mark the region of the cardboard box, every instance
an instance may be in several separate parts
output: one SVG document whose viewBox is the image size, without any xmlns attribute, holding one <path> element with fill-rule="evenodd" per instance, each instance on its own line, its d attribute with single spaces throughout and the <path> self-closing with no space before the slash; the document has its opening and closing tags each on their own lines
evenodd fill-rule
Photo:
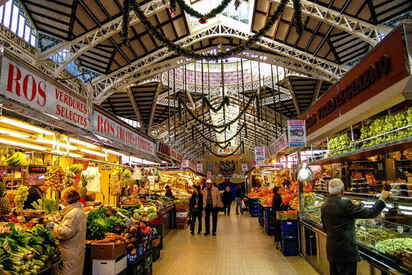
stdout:
<svg viewBox="0 0 412 275">
<path fill-rule="evenodd" d="M 115 244 L 114 242 L 112 243 L 93 244 L 91 247 L 91 257 L 92 259 L 111 260 L 117 259 L 121 255 L 125 254 L 126 250 L 126 245 L 125 243 L 119 244 Z"/>
<path fill-rule="evenodd" d="M 93 260 L 93 275 L 108 275 L 121 274 L 127 267 L 127 258 L 128 257 L 124 256 L 114 260 Z"/>
</svg>

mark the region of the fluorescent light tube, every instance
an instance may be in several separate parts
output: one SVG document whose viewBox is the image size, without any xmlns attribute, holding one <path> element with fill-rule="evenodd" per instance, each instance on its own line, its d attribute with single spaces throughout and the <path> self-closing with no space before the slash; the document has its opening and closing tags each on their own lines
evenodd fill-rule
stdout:
<svg viewBox="0 0 412 275">
<path fill-rule="evenodd" d="M 28 138 L 31 136 L 27 134 L 26 134 L 11 130 L 4 128 L 0 128 L 0 134 L 2 134 L 17 138 Z"/>
<path fill-rule="evenodd" d="M 90 150 L 86 149 L 80 149 L 80 151 L 88 154 L 97 156 L 101 157 L 105 157 L 106 155 L 106 154 Z"/>
<path fill-rule="evenodd" d="M 103 149 L 104 152 L 119 156 L 123 156 L 125 155 L 121 153 L 113 150 L 107 149 Z"/>
<path fill-rule="evenodd" d="M 41 151 L 45 151 L 46 149 L 46 148 L 36 145 L 29 144 L 25 143 L 19 142 L 14 141 L 1 138 L 0 139 L 0 143 L 1 143 L 14 146 L 30 149 Z"/>
<path fill-rule="evenodd" d="M 71 138 L 69 138 L 69 143 L 77 144 L 80 145 L 90 148 L 98 148 L 98 146 L 87 142 L 82 141 L 77 139 Z"/>
<path fill-rule="evenodd" d="M 26 123 L 16 120 L 5 117 L 0 117 L 0 122 L 5 123 L 12 126 L 18 127 L 22 129 L 28 130 L 34 132 L 46 135 L 52 136 L 55 134 L 52 132 L 39 127 L 34 126 L 30 124 Z"/>
</svg>

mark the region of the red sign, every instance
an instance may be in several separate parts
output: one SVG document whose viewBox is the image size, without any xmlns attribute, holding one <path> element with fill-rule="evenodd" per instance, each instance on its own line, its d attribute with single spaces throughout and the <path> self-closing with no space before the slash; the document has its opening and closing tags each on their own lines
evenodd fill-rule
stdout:
<svg viewBox="0 0 412 275">
<path fill-rule="evenodd" d="M 164 143 L 160 142 L 158 144 L 158 149 L 157 147 L 158 152 L 164 155 L 169 156 L 171 155 L 171 150 L 170 146 Z"/>
<path fill-rule="evenodd" d="M 4 97 L 13 99 L 18 102 L 29 106 L 34 109 L 61 119 L 84 129 L 88 129 L 89 113 L 85 100 L 75 97 L 34 73 L 30 70 L 12 61 L 7 56 L 0 56 L 1 60 L 0 92 Z"/>
<path fill-rule="evenodd" d="M 93 131 L 100 135 L 109 139 L 114 140 L 123 144 L 141 151 L 146 152 L 153 155 L 155 154 L 155 143 L 147 139 L 132 131 L 100 113 L 94 110 L 93 117 Z"/>
<path fill-rule="evenodd" d="M 352 69 L 335 85 L 330 88 L 327 93 L 318 100 L 306 113 L 301 116 L 306 120 L 307 134 L 312 133 L 323 126 L 388 88 L 409 75 L 406 62 L 407 59 L 402 37 L 402 28 L 399 28 L 391 34 L 359 63 Z"/>
</svg>

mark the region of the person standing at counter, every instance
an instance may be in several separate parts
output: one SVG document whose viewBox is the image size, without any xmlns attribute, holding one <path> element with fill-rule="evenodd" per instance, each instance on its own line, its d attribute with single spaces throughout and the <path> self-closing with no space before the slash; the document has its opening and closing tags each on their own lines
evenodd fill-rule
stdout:
<svg viewBox="0 0 412 275">
<path fill-rule="evenodd" d="M 282 235 L 281 228 L 281 221 L 277 219 L 277 217 L 276 212 L 281 211 L 282 203 L 282 199 L 279 193 L 280 188 L 281 187 L 277 186 L 273 188 L 272 210 L 275 228 L 274 238 L 275 244 L 277 249 L 280 249 L 281 235 Z"/>
<path fill-rule="evenodd" d="M 166 185 L 165 188 L 166 191 L 165 196 L 170 198 L 174 199 L 174 195 L 173 195 L 171 187 L 168 185 Z"/>
<path fill-rule="evenodd" d="M 63 211 L 63 220 L 54 227 L 54 235 L 60 242 L 59 246 L 63 261 L 63 269 L 58 271 L 59 275 L 83 275 L 83 270 L 85 255 L 86 229 L 86 216 L 83 210 L 82 204 L 79 202 L 80 196 L 78 192 L 73 188 L 69 187 L 62 192 L 62 202 L 65 207 Z"/>
<path fill-rule="evenodd" d="M 355 219 L 367 219 L 377 217 L 385 207 L 385 201 L 390 195 L 388 191 L 383 191 L 379 199 L 372 208 L 366 208 L 359 204 L 354 204 L 351 200 L 342 198 L 344 191 L 344 184 L 341 179 L 336 178 L 329 181 L 329 196 L 327 200 L 323 205 L 321 209 L 321 215 L 323 227 L 327 235 L 327 256 L 330 266 L 330 275 L 357 275 L 357 263 L 360 259 L 359 253 L 355 239 Z"/>
</svg>

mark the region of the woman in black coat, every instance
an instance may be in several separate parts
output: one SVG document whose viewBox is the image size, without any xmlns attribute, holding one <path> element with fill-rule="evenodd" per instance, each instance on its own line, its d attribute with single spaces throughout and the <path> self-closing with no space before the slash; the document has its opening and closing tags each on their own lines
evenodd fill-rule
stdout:
<svg viewBox="0 0 412 275">
<path fill-rule="evenodd" d="M 274 237 L 277 250 L 278 249 L 280 248 L 281 234 L 281 222 L 276 217 L 276 212 L 281 211 L 282 199 L 279 193 L 279 189 L 281 189 L 277 186 L 273 188 L 273 194 L 272 207 L 272 211 L 274 218 L 275 232 Z"/>
<path fill-rule="evenodd" d="M 233 199 L 233 195 L 231 190 L 229 186 L 228 185 L 223 193 L 223 199 L 225 215 L 226 215 L 230 216 L 230 212 L 231 204 Z"/>
</svg>

